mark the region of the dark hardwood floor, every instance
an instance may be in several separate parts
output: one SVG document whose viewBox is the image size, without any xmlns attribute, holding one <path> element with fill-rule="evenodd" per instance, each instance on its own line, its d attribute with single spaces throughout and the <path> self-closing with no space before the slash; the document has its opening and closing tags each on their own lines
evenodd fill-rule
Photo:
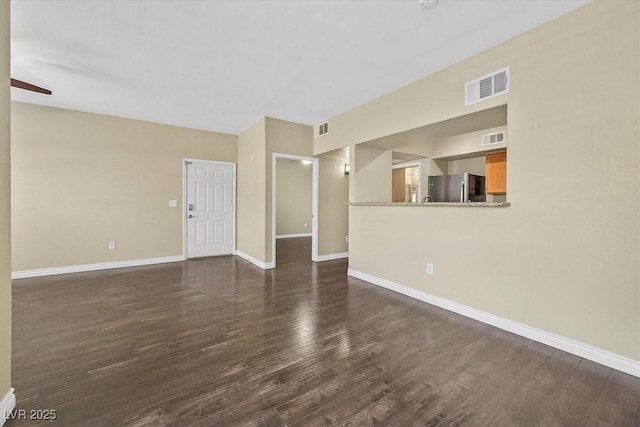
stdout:
<svg viewBox="0 0 640 427">
<path fill-rule="evenodd" d="M 276 262 L 278 266 L 300 262 L 310 262 L 312 257 L 312 252 L 311 248 L 312 244 L 312 237 L 299 237 L 297 238 L 285 238 L 276 240 Z"/>
<path fill-rule="evenodd" d="M 360 425 L 427 426 L 639 426 L 640 379 L 346 276 L 347 260 L 285 264 L 266 272 L 234 256 L 152 266 L 18 280 L 14 281 L 13 379 L 19 410 L 56 409 L 56 421 L 9 421 L 5 426 L 272 426 Z"/>
</svg>

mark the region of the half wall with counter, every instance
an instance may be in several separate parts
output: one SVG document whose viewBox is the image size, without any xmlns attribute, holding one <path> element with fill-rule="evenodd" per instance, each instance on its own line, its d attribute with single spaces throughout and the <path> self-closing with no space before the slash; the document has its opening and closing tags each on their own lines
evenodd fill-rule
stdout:
<svg viewBox="0 0 640 427">
<path fill-rule="evenodd" d="M 328 121 L 332 132 L 314 141 L 315 155 L 338 144 L 350 145 L 351 159 L 349 225 L 349 274 L 447 307 L 640 377 L 640 154 L 639 137 L 640 49 L 639 6 L 638 2 L 593 2 L 531 31 Z M 451 143 L 460 136 L 498 128 L 507 130 L 508 154 L 506 197 L 498 191 L 487 201 L 511 205 L 505 208 L 395 206 L 391 203 L 394 152 L 403 154 L 396 159 L 408 162 L 407 153 L 423 158 L 456 160 Z M 509 65 L 512 84 L 510 93 L 468 106 L 464 105 L 464 85 L 468 81 Z M 473 114 L 485 115 L 482 126 L 445 133 L 448 121 Z M 605 80 L 607 85 L 588 91 L 583 90 Z M 426 274 L 426 264 L 433 264 L 433 274 Z M 557 76 L 571 76 L 570 82 Z M 450 145 L 436 143 L 449 139 Z"/>
</svg>

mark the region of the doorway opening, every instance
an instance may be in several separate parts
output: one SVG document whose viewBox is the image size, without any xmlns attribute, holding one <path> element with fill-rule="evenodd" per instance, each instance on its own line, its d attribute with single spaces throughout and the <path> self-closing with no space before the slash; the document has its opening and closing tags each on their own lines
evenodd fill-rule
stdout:
<svg viewBox="0 0 640 427">
<path fill-rule="evenodd" d="M 272 179 L 272 254 L 273 266 L 300 262 L 318 261 L 318 158 L 273 153 Z"/>
<path fill-rule="evenodd" d="M 419 203 L 422 197 L 421 178 L 421 162 L 403 162 L 392 165 L 392 202 L 413 203 Z"/>
</svg>

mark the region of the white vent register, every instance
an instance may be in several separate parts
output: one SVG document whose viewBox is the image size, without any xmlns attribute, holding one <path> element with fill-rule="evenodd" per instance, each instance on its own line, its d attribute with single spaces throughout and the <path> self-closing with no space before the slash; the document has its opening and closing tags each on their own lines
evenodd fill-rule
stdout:
<svg viewBox="0 0 640 427">
<path fill-rule="evenodd" d="M 504 143 L 505 141 L 505 133 L 506 132 L 502 131 L 497 133 L 487 134 L 482 136 L 482 141 L 481 145 L 484 146 Z"/>
<path fill-rule="evenodd" d="M 481 101 L 505 94 L 510 92 L 510 67 L 505 68 L 486 75 L 474 80 L 470 81 L 465 84 L 465 106 L 471 105 Z"/>
<path fill-rule="evenodd" d="M 326 135 L 328 132 L 328 122 L 324 122 L 316 126 L 316 136 L 320 137 L 321 136 Z"/>
</svg>

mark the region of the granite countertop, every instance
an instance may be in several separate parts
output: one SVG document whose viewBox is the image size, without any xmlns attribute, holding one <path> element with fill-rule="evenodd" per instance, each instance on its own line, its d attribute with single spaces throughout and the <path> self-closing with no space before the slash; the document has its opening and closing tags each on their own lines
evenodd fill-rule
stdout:
<svg viewBox="0 0 640 427">
<path fill-rule="evenodd" d="M 392 202 L 349 202 L 348 205 L 353 206 L 389 206 L 412 207 L 507 207 L 512 204 L 509 202 L 469 202 L 465 203 L 457 202 L 438 202 L 416 203 Z"/>
</svg>

